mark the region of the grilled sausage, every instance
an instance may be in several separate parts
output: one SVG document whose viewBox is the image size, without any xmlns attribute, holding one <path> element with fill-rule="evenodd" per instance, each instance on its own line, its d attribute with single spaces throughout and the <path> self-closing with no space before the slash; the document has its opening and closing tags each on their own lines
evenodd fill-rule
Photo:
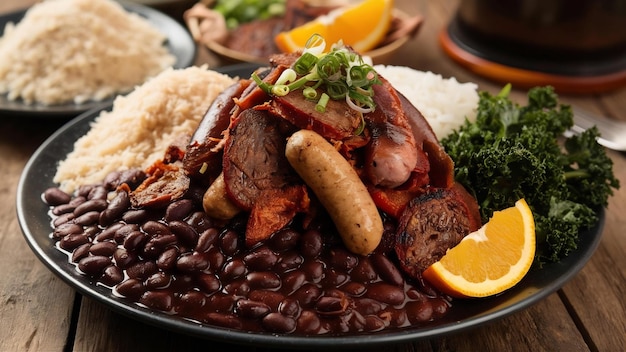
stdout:
<svg viewBox="0 0 626 352">
<path fill-rule="evenodd" d="M 346 247 L 354 253 L 364 255 L 371 253 L 381 241 L 383 230 L 383 225 L 381 217 L 367 189 L 349 163 L 330 143 L 317 133 L 309 130 L 300 130 L 292 135 L 288 140 L 285 153 L 288 160 L 291 165 L 313 191 L 332 219 Z"/>
</svg>

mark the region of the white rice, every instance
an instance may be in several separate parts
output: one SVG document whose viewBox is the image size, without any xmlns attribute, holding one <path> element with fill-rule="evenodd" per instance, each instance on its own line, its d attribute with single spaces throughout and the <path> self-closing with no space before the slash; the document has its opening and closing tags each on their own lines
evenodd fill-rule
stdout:
<svg viewBox="0 0 626 352">
<path fill-rule="evenodd" d="M 53 180 L 64 190 L 71 193 L 79 186 L 100 183 L 108 173 L 132 168 L 144 169 L 163 157 L 167 147 L 174 141 L 191 136 L 216 96 L 236 81 L 228 76 L 209 70 L 206 66 L 183 69 L 168 69 L 125 96 L 118 96 L 114 101 L 112 111 L 100 113 L 92 125 L 88 133 L 75 142 L 74 149 L 59 165 Z"/>
<path fill-rule="evenodd" d="M 376 65 L 374 67 L 379 74 L 386 79 L 399 91 L 424 115 L 440 140 L 462 125 L 466 118 L 470 121 L 475 121 L 479 98 L 476 83 L 460 83 L 453 77 L 446 79 L 440 75 L 429 72 L 419 71 L 408 67 Z"/>
<path fill-rule="evenodd" d="M 7 94 L 8 99 L 15 100 L 19 99 L 28 104 L 37 102 L 47 105 L 66 103 L 82 103 L 89 100 L 99 101 L 118 93 L 126 93 L 149 78 L 175 63 L 175 58 L 164 45 L 166 37 L 139 15 L 126 12 L 120 4 L 112 0 L 47 0 L 31 7 L 19 24 L 8 24 L 0 41 L 0 94 Z"/>
</svg>

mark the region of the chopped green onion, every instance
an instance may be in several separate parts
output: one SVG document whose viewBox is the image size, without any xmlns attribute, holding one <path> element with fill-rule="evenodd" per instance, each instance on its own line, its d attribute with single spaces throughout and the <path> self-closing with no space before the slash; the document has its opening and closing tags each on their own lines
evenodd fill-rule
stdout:
<svg viewBox="0 0 626 352">
<path fill-rule="evenodd" d="M 315 107 L 315 110 L 321 113 L 324 113 L 328 102 L 330 97 L 326 93 L 322 93 L 322 94 L 320 98 Z"/>
<path fill-rule="evenodd" d="M 269 94 L 271 93 L 272 87 L 271 85 L 261 79 L 255 71 L 251 76 L 254 81 L 260 89 Z"/>
<path fill-rule="evenodd" d="M 276 96 L 282 96 L 280 97 L 287 95 L 290 91 L 289 87 L 286 85 L 282 84 L 280 85 L 276 85 L 272 86 L 271 90 L 271 94 L 275 95 Z"/>
<path fill-rule="evenodd" d="M 316 56 L 321 55 L 326 47 L 326 43 L 323 37 L 320 35 L 316 33 L 317 34 L 314 34 L 309 38 L 305 44 L 305 47 L 304 52 L 306 53 L 310 53 Z"/>
<path fill-rule="evenodd" d="M 275 85 L 283 85 L 296 80 L 297 78 L 297 72 L 292 69 L 285 69 L 281 74 L 275 83 Z"/>
<path fill-rule="evenodd" d="M 303 90 L 303 95 L 308 99 L 315 99 L 317 96 L 317 92 L 315 88 L 311 87 L 305 87 Z"/>
<path fill-rule="evenodd" d="M 304 75 L 310 72 L 315 65 L 318 61 L 318 57 L 313 54 L 309 52 L 304 52 L 300 58 L 295 62 L 294 67 L 295 72 L 301 75 Z"/>
</svg>

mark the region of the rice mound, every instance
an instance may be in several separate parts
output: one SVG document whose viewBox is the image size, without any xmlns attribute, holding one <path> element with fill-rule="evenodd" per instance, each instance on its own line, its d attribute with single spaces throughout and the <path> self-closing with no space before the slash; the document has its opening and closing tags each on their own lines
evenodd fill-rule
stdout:
<svg viewBox="0 0 626 352">
<path fill-rule="evenodd" d="M 206 65 L 201 67 L 194 66 L 184 69 L 175 69 L 169 68 L 137 88 L 127 95 L 116 97 L 111 111 L 104 111 L 96 118 L 87 134 L 83 136 L 75 142 L 73 151 L 67 155 L 66 159 L 60 162 L 53 180 L 65 191 L 71 193 L 81 185 L 100 183 L 108 173 L 132 168 L 145 168 L 163 158 L 165 150 L 174 141 L 191 136 L 199 124 L 213 100 L 227 87 L 234 84 L 235 80 L 226 75 L 209 70 Z"/>
<path fill-rule="evenodd" d="M 164 45 L 166 36 L 137 14 L 127 12 L 120 4 L 111 0 L 47 0 L 32 6 L 18 24 L 8 24 L 0 41 L 0 94 L 6 94 L 9 100 L 21 100 L 27 104 L 40 103 L 46 105 L 66 103 L 83 103 L 90 100 L 99 101 L 118 93 L 126 93 L 149 78 L 175 63 L 175 58 Z"/>
<path fill-rule="evenodd" d="M 424 116 L 440 140 L 462 125 L 466 119 L 472 122 L 476 120 L 476 110 L 478 105 L 479 97 L 476 83 L 460 83 L 453 77 L 445 79 L 441 75 L 417 70 L 405 66 L 375 65 L 375 70 L 386 79 L 414 105 Z"/>
</svg>

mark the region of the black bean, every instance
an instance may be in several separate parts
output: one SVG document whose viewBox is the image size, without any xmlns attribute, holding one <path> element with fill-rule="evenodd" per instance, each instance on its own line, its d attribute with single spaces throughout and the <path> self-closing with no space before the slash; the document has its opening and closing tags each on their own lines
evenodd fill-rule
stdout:
<svg viewBox="0 0 626 352">
<path fill-rule="evenodd" d="M 176 220 L 180 221 L 186 218 L 190 214 L 193 209 L 194 204 L 191 200 L 187 199 L 182 199 L 174 202 L 168 205 L 166 209 L 164 219 L 169 223 Z"/>
<path fill-rule="evenodd" d="M 199 236 L 197 232 L 190 225 L 185 222 L 177 220 L 169 221 L 169 227 L 172 233 L 174 233 L 180 242 L 192 247 L 195 247 L 198 241 Z"/>
<path fill-rule="evenodd" d="M 147 220 L 149 216 L 149 212 L 145 209 L 134 209 L 132 210 L 126 211 L 122 216 L 122 220 L 127 223 L 130 224 L 140 224 Z"/>
<path fill-rule="evenodd" d="M 238 252 L 239 248 L 239 236 L 236 232 L 231 230 L 227 230 L 221 235 L 219 240 L 220 242 L 220 247 L 223 253 L 227 255 L 232 256 Z"/>
<path fill-rule="evenodd" d="M 89 211 L 81 215 L 74 218 L 73 222 L 85 226 L 96 224 L 98 223 L 100 213 L 97 211 Z"/>
<path fill-rule="evenodd" d="M 254 289 L 258 288 L 265 289 L 271 289 L 280 287 L 281 283 L 280 278 L 276 274 L 272 272 L 267 271 L 265 272 L 251 272 L 246 275 L 246 280 L 250 286 L 250 287 Z"/>
<path fill-rule="evenodd" d="M 152 220 L 149 220 L 144 223 L 141 227 L 141 229 L 151 236 L 155 236 L 170 235 L 171 233 L 170 229 L 164 224 L 160 222 Z"/>
<path fill-rule="evenodd" d="M 173 297 L 169 292 L 165 291 L 146 291 L 140 296 L 139 302 L 151 308 L 166 312 L 171 310 L 173 305 Z"/>
<path fill-rule="evenodd" d="M 211 249 L 218 238 L 219 234 L 218 230 L 215 228 L 209 228 L 201 233 L 199 236 L 198 241 L 194 250 L 201 253 L 207 252 L 210 248 Z"/>
<path fill-rule="evenodd" d="M 111 225 L 110 225 L 99 233 L 94 239 L 99 242 L 108 241 L 106 240 L 114 239 L 115 233 L 120 228 L 126 224 L 119 222 Z"/>
<path fill-rule="evenodd" d="M 183 272 L 192 272 L 201 271 L 209 267 L 209 262 L 205 256 L 201 254 L 196 253 L 182 256 L 177 260 L 176 265 L 177 269 Z"/>
<path fill-rule="evenodd" d="M 52 222 L 55 227 L 57 227 L 61 225 L 69 222 L 74 220 L 75 217 L 73 213 L 71 211 L 70 213 L 66 213 L 62 214 L 55 218 Z"/>
<path fill-rule="evenodd" d="M 78 217 L 86 213 L 94 211 L 96 212 L 100 212 L 106 208 L 108 204 L 106 200 L 100 199 L 91 199 L 86 201 L 75 208 L 73 212 L 76 217 Z"/>
<path fill-rule="evenodd" d="M 339 269 L 343 271 L 348 271 L 355 267 L 358 263 L 358 259 L 356 255 L 353 254 L 342 248 L 333 248 L 330 252 L 330 265 L 335 268 Z"/>
<path fill-rule="evenodd" d="M 158 258 L 156 262 L 157 266 L 162 270 L 171 270 L 176 264 L 179 254 L 179 250 L 175 247 L 170 247 L 161 253 Z"/>
<path fill-rule="evenodd" d="M 101 278 L 100 279 L 105 285 L 109 286 L 113 286 L 123 281 L 124 278 L 122 270 L 118 267 L 114 265 L 108 265 L 104 270 Z"/>
<path fill-rule="evenodd" d="M 118 191 L 114 197 L 109 203 L 106 209 L 101 212 L 99 219 L 99 224 L 102 226 L 106 226 L 121 218 L 130 205 L 130 198 L 127 192 Z"/>
<path fill-rule="evenodd" d="M 310 230 L 305 232 L 301 238 L 300 247 L 300 252 L 303 256 L 308 257 L 316 257 L 320 255 L 323 246 L 323 242 L 322 237 L 320 232 L 315 230 Z"/>
<path fill-rule="evenodd" d="M 269 244 L 274 251 L 283 252 L 295 248 L 300 238 L 300 234 L 296 231 L 291 229 L 283 229 L 273 234 L 269 240 Z"/>
<path fill-rule="evenodd" d="M 116 250 L 117 248 L 117 244 L 113 242 L 108 241 L 106 242 L 101 242 L 93 244 L 88 251 L 93 255 L 108 256 L 112 256 Z"/>
<path fill-rule="evenodd" d="M 71 251 L 78 247 L 82 245 L 90 242 L 89 238 L 82 233 L 76 234 L 69 234 L 62 238 L 59 242 L 59 247 L 68 251 Z"/>
<path fill-rule="evenodd" d="M 44 191 L 43 195 L 43 199 L 47 204 L 51 206 L 55 206 L 68 203 L 71 199 L 71 196 L 57 187 L 52 187 L 54 188 L 49 188 Z"/>
<path fill-rule="evenodd" d="M 91 189 L 87 195 L 87 199 L 92 200 L 96 199 L 105 200 L 107 199 L 108 192 L 106 188 L 104 186 L 100 185 L 99 186 L 95 186 Z"/>
<path fill-rule="evenodd" d="M 83 227 L 77 224 L 73 223 L 65 223 L 61 225 L 56 227 L 55 227 L 52 234 L 53 238 L 57 238 L 57 239 L 65 237 L 66 235 L 73 234 L 78 234 L 83 232 Z"/>
<path fill-rule="evenodd" d="M 172 279 L 171 275 L 162 272 L 158 272 L 151 275 L 145 280 L 144 284 L 147 289 L 151 290 L 164 288 L 170 285 Z"/>
<path fill-rule="evenodd" d="M 220 278 L 224 281 L 229 281 L 242 276 L 246 274 L 247 271 L 245 265 L 241 259 L 233 259 L 225 264 L 220 273 Z"/>
<path fill-rule="evenodd" d="M 371 263 L 374 269 L 377 271 L 380 278 L 393 285 L 402 286 L 404 282 L 402 275 L 396 266 L 384 255 L 380 253 L 375 253 L 370 256 Z"/>
<path fill-rule="evenodd" d="M 212 312 L 207 314 L 204 318 L 209 324 L 213 324 L 219 326 L 232 329 L 242 329 L 242 323 L 240 319 L 236 316 L 229 314 L 225 314 Z"/>
<path fill-rule="evenodd" d="M 365 296 L 388 304 L 394 305 L 398 305 L 405 301 L 405 295 L 403 289 L 397 286 L 388 284 L 383 282 L 377 282 L 369 285 Z"/>
<path fill-rule="evenodd" d="M 134 251 L 141 247 L 147 240 L 148 236 L 144 233 L 138 230 L 134 230 L 126 235 L 123 242 L 123 247 L 129 251 Z"/>
<path fill-rule="evenodd" d="M 296 326 L 296 321 L 291 317 L 285 316 L 277 312 L 273 312 L 265 316 L 261 321 L 264 328 L 271 332 L 280 333 L 289 333 L 295 330 Z"/>
<path fill-rule="evenodd" d="M 126 269 L 127 268 L 138 260 L 138 256 L 135 253 L 129 252 L 124 248 L 117 248 L 113 255 L 116 265 L 122 269 Z"/>
<path fill-rule="evenodd" d="M 116 230 L 113 239 L 119 244 L 123 244 L 124 241 L 127 236 L 131 233 L 135 231 L 139 231 L 139 226 L 136 224 L 125 224 Z"/>
<path fill-rule="evenodd" d="M 261 302 L 254 301 L 246 299 L 241 299 L 236 302 L 235 309 L 236 314 L 242 317 L 246 318 L 257 319 L 269 314 L 271 310 L 269 306 Z"/>
<path fill-rule="evenodd" d="M 69 204 L 60 204 L 51 209 L 52 214 L 58 216 L 62 214 L 69 213 L 73 213 L 73 212 L 76 207 L 75 205 Z"/>
<path fill-rule="evenodd" d="M 155 262 L 149 261 L 137 261 L 126 268 L 126 272 L 129 277 L 144 280 L 148 278 L 151 275 L 157 272 L 158 268 Z"/>
<path fill-rule="evenodd" d="M 95 277 L 100 276 L 105 268 L 111 264 L 111 260 L 109 257 L 101 256 L 87 256 L 78 261 L 78 269 L 84 273 L 89 276 Z"/>
<path fill-rule="evenodd" d="M 141 280 L 132 278 L 130 278 L 118 284 L 114 289 L 121 295 L 130 298 L 135 299 L 139 297 L 144 293 L 146 289 Z"/>
<path fill-rule="evenodd" d="M 278 256 L 273 252 L 266 246 L 261 246 L 256 249 L 243 257 L 244 261 L 249 270 L 258 271 L 270 270 L 278 261 Z"/>
<path fill-rule="evenodd" d="M 205 292 L 209 294 L 216 292 L 221 288 L 221 284 L 219 279 L 215 275 L 206 273 L 202 273 L 198 275 L 197 280 L 200 287 Z"/>
<path fill-rule="evenodd" d="M 92 244 L 89 242 L 81 245 L 76 248 L 72 251 L 71 261 L 75 263 L 76 263 L 81 259 L 89 255 L 89 250 Z"/>
</svg>

